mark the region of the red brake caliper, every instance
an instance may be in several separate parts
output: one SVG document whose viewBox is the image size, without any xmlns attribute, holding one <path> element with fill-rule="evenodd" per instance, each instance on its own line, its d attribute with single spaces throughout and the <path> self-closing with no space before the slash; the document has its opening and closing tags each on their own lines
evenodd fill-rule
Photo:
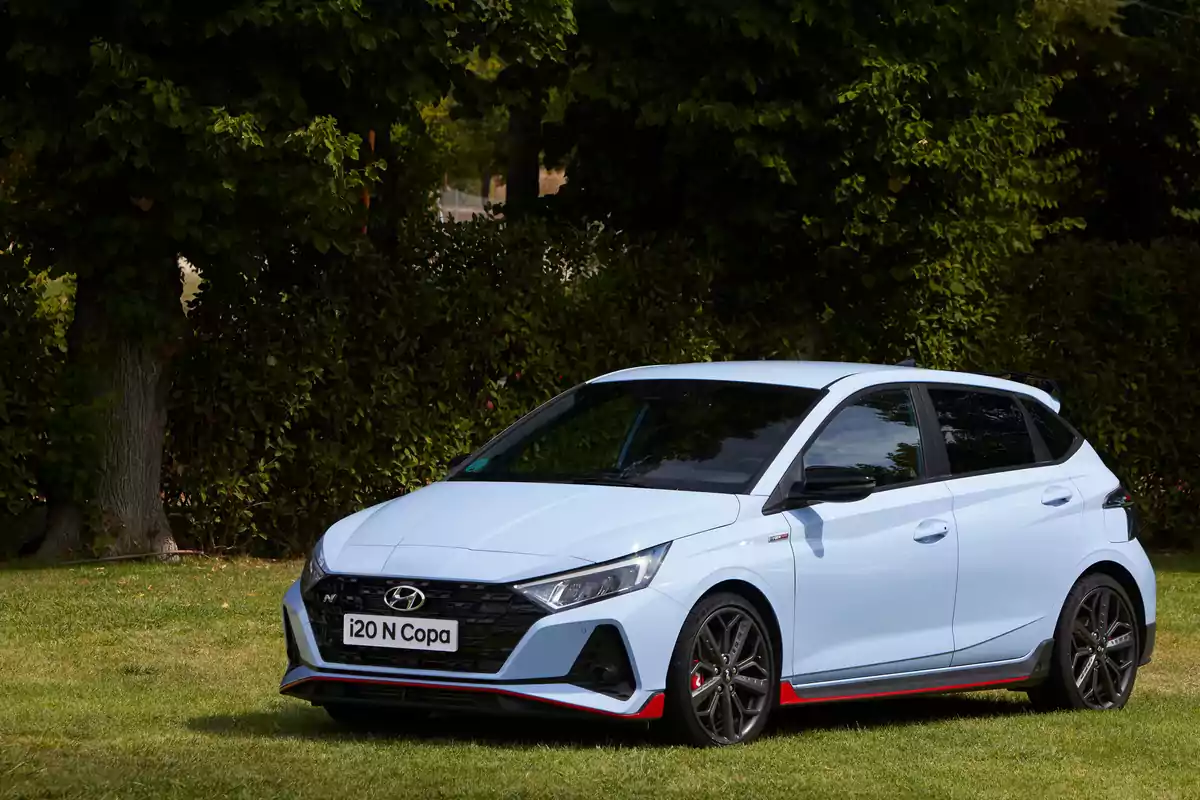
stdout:
<svg viewBox="0 0 1200 800">
<path fill-rule="evenodd" d="M 691 680 L 691 687 L 692 691 L 696 691 L 703 685 L 705 681 L 703 676 L 697 672 L 693 672 Z M 697 661 L 693 661 L 693 670 L 700 663 Z"/>
</svg>

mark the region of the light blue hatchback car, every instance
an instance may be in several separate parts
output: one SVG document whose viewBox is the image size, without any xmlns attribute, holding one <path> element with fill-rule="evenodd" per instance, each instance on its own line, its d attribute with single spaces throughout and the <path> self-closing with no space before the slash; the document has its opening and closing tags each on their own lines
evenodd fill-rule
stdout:
<svg viewBox="0 0 1200 800">
<path fill-rule="evenodd" d="M 631 720 L 667 718 L 684 741 L 705 745 L 747 742 L 761 733 L 775 707 L 925 693 L 1001 688 L 1024 690 L 1038 708 L 1116 709 L 1125 705 L 1155 642 L 1155 577 L 1139 541 L 1132 499 L 1086 441 L 1061 418 L 1053 395 L 1024 382 L 982 375 L 863 364 L 764 361 L 641 367 L 604 375 L 554 398 L 452 468 L 445 480 L 343 519 L 328 530 L 283 602 L 288 664 L 280 691 L 316 704 L 347 724 L 426 710 L 595 714 Z"/>
</svg>

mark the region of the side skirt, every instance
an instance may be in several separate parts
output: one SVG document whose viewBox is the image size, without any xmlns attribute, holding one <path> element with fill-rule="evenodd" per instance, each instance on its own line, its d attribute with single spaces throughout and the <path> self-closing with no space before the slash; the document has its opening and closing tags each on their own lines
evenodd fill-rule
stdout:
<svg viewBox="0 0 1200 800">
<path fill-rule="evenodd" d="M 781 684 L 780 705 L 787 705 L 872 699 L 918 694 L 983 690 L 995 688 L 1017 689 L 1035 685 L 1045 679 L 1049 672 L 1053 641 L 1045 640 L 1025 658 L 1009 661 L 854 679 L 805 683 L 802 676 L 787 679 Z"/>
</svg>

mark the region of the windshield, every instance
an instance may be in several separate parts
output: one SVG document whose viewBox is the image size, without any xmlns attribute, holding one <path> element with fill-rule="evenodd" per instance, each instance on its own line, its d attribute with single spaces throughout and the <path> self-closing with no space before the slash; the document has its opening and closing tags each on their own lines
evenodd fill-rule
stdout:
<svg viewBox="0 0 1200 800">
<path fill-rule="evenodd" d="M 820 394 L 819 390 L 763 384 L 699 380 L 639 380 L 585 384 L 560 396 L 515 425 L 464 464 L 450 480 L 586 483 L 745 494 L 774 458 Z"/>
</svg>

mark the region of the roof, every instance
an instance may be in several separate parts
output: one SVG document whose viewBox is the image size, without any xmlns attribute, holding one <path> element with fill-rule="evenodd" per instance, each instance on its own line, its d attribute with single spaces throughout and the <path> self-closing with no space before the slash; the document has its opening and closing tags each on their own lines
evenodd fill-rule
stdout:
<svg viewBox="0 0 1200 800">
<path fill-rule="evenodd" d="M 773 384 L 819 389 L 845 377 L 867 371 L 897 369 L 883 365 L 810 361 L 728 361 L 642 366 L 618 371 L 595 378 L 591 382 L 605 382 L 621 380 L 675 379 L 717 380 Z"/>
<path fill-rule="evenodd" d="M 958 383 L 1016 392 L 1034 397 L 1057 411 L 1060 403 L 1045 392 L 1025 384 L 994 377 L 970 373 L 933 370 L 901 366 L 857 363 L 809 361 L 729 361 L 641 366 L 609 373 L 593 379 L 590 383 L 636 380 L 670 379 L 718 380 L 823 389 L 845 378 L 871 372 L 871 383 L 903 382 L 944 383 Z"/>
</svg>

